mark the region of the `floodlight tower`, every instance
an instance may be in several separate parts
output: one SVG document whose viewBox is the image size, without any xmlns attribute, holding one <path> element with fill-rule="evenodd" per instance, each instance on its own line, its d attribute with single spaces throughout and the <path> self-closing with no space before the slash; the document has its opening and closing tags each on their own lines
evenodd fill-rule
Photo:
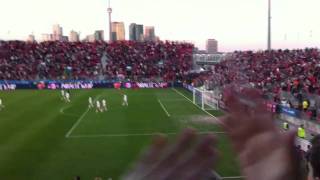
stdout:
<svg viewBox="0 0 320 180">
<path fill-rule="evenodd" d="M 271 49 L 271 17 L 272 19 L 271 14 L 271 0 L 268 0 L 268 50 L 270 53 Z"/>
<path fill-rule="evenodd" d="M 110 6 L 110 0 L 108 2 L 108 7 L 107 11 L 109 16 L 109 40 L 111 43 L 112 39 L 112 23 L 111 19 L 112 9 Z"/>
</svg>

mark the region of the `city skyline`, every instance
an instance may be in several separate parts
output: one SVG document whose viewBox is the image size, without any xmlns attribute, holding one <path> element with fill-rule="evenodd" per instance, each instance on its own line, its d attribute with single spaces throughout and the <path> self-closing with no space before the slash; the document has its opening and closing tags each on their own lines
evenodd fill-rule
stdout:
<svg viewBox="0 0 320 180">
<path fill-rule="evenodd" d="M 132 23 L 126 28 L 123 22 L 111 22 L 111 33 L 114 36 L 112 40 L 131 40 L 137 41 L 150 40 L 154 41 L 158 38 L 155 33 L 155 27 L 153 26 L 146 26 L 144 29 L 144 25 L 140 24 Z M 93 35 L 92 33 L 84 35 L 84 37 L 80 38 L 80 32 L 78 32 L 72 29 L 69 34 L 69 41 L 71 42 L 82 41 L 82 40 L 87 41 L 89 36 L 92 40 L 93 38 L 91 37 L 95 37 L 94 39 L 101 41 L 101 40 L 105 41 L 109 41 L 103 37 L 105 36 L 104 30 L 95 30 Z M 42 33 L 41 36 L 43 38 L 37 38 L 39 42 L 40 41 L 60 41 L 68 35 L 64 36 L 63 29 L 63 27 L 59 24 L 54 24 L 52 27 L 52 33 Z M 28 39 L 35 39 L 34 33 L 30 34 L 26 37 L 26 41 L 31 41 Z M 133 38 L 131 36 L 133 35 L 131 33 L 132 29 L 137 37 Z M 129 38 L 126 38 L 126 32 L 127 30 L 128 32 L 127 33 L 129 33 Z M 121 34 L 119 39 L 119 34 Z M 30 37 L 33 36 L 32 38 Z"/>
<path fill-rule="evenodd" d="M 205 49 L 206 40 L 212 38 L 217 39 L 220 43 L 219 48 L 223 51 L 254 49 L 266 49 L 267 37 L 267 0 L 244 0 L 240 2 L 229 0 L 200 0 L 196 2 L 189 0 L 179 0 L 173 1 L 165 0 L 161 1 L 139 0 L 135 1 L 125 0 L 110 1 L 113 10 L 112 17 L 112 21 L 123 21 L 126 28 L 126 35 L 125 39 L 129 39 L 128 26 L 134 22 L 148 26 L 155 26 L 157 30 L 157 34 L 164 40 L 175 40 L 192 42 L 201 49 Z M 105 31 L 105 40 L 109 39 L 108 30 L 108 15 L 107 13 L 108 1 L 104 0 L 89 1 L 75 0 L 64 1 L 34 0 L 25 1 L 19 0 L 12 0 L 0 3 L 3 9 L 0 13 L 0 18 L 2 25 L 0 28 L 0 39 L 15 39 L 26 40 L 29 34 L 35 34 L 37 41 L 43 33 L 51 31 L 52 24 L 59 24 L 63 27 L 65 32 L 70 32 L 73 28 L 81 32 L 81 40 L 84 35 L 91 34 L 97 29 Z M 307 0 L 303 1 L 291 0 L 278 0 L 272 2 L 272 48 L 298 48 L 319 46 L 320 32 L 317 21 L 319 14 L 317 8 L 320 4 L 317 0 Z"/>
</svg>

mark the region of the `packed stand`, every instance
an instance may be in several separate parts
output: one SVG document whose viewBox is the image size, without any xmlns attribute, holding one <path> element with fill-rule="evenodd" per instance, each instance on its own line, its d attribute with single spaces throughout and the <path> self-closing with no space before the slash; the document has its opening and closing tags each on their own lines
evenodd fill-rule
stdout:
<svg viewBox="0 0 320 180">
<path fill-rule="evenodd" d="M 305 115 L 314 120 L 320 112 L 320 53 L 318 49 L 305 49 L 303 50 L 280 50 L 268 52 L 267 51 L 255 52 L 250 51 L 244 52 L 235 52 L 230 56 L 220 63 L 216 65 L 212 73 L 208 73 L 206 79 L 212 81 L 215 86 L 224 86 L 231 83 L 260 89 L 268 99 L 270 99 L 284 106 L 297 109 L 305 112 Z M 199 76 L 203 78 L 203 75 Z"/>
<path fill-rule="evenodd" d="M 183 80 L 188 73 L 192 67 L 192 55 L 193 45 L 189 44 L 168 42 L 143 42 L 143 43 L 131 41 L 119 41 L 111 44 L 106 49 L 108 56 L 111 60 L 107 62 L 106 68 L 106 72 L 108 77 L 115 78 L 118 76 L 131 77 L 136 80 L 147 78 L 153 80 L 155 80 L 160 77 L 166 81 L 177 80 Z"/>
<path fill-rule="evenodd" d="M 67 42 L 55 42 L 29 43 L 18 41 L 0 41 L 0 80 L 39 80 L 48 79 L 52 80 L 71 79 L 75 80 L 82 79 L 88 79 L 93 80 L 97 79 L 104 80 L 127 79 L 134 80 L 163 80 L 167 81 L 178 80 L 183 80 L 187 74 L 191 70 L 192 62 L 192 55 L 193 45 L 187 43 L 167 42 L 145 42 L 119 41 L 111 43 L 99 42 L 92 43 L 82 42 L 73 43 Z"/>
</svg>

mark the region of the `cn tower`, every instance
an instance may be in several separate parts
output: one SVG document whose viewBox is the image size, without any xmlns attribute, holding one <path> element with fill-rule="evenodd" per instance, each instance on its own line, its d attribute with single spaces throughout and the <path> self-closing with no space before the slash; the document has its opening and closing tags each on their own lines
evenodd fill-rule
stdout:
<svg viewBox="0 0 320 180">
<path fill-rule="evenodd" d="M 112 39 L 112 23 L 111 19 L 112 9 L 110 6 L 110 0 L 108 2 L 108 9 L 107 9 L 109 16 L 109 40 L 111 43 Z"/>
</svg>

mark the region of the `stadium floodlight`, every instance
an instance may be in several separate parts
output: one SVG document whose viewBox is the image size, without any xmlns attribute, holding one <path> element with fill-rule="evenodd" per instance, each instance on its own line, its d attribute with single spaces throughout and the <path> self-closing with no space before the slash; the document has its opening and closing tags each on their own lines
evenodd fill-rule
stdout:
<svg viewBox="0 0 320 180">
<path fill-rule="evenodd" d="M 271 0 L 268 0 L 268 50 L 270 53 L 271 49 Z"/>
</svg>

